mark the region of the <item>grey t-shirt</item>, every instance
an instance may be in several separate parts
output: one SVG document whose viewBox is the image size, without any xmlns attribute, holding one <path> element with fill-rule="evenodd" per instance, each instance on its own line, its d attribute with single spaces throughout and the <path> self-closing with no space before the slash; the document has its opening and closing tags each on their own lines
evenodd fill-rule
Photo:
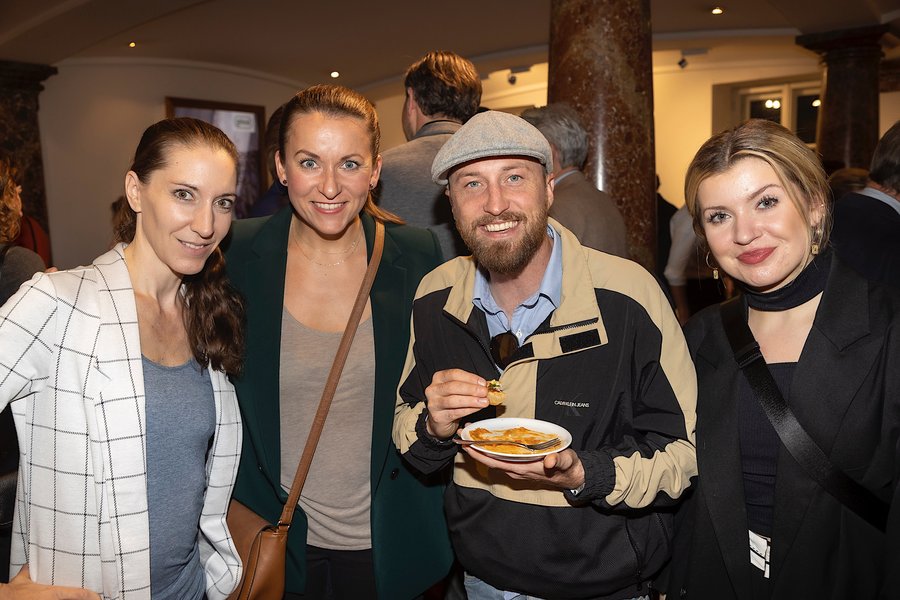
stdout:
<svg viewBox="0 0 900 600">
<path fill-rule="evenodd" d="M 192 359 L 183 365 L 175 367 L 162 366 L 142 357 L 143 366 L 147 430 L 146 439 L 147 483 L 150 536 L 150 559 L 151 593 L 154 600 L 199 600 L 204 598 L 206 583 L 198 548 L 199 522 L 206 491 L 206 459 L 215 432 L 216 410 L 209 372 Z"/>
<path fill-rule="evenodd" d="M 338 550 L 361 550 L 371 548 L 370 503 L 371 451 L 373 418 L 375 368 L 372 320 L 368 318 L 359 325 L 329 411 L 299 502 L 308 519 L 307 543 L 317 547 Z M 289 490 L 343 332 L 323 332 L 306 327 L 284 309 L 282 322 L 280 389 L 281 457 L 281 481 L 283 489 Z"/>
</svg>

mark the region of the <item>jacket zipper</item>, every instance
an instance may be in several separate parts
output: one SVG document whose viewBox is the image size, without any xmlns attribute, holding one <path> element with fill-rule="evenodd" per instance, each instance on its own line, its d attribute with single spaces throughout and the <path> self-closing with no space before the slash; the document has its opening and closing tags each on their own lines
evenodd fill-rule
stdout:
<svg viewBox="0 0 900 600">
<path fill-rule="evenodd" d="M 445 311 L 443 312 L 445 314 L 459 325 L 462 329 L 464 331 L 474 339 L 483 350 L 488 360 L 494 369 L 497 377 L 501 376 L 502 372 L 494 362 L 488 346 L 486 346 L 482 339 L 473 331 L 470 328 L 466 323 L 460 320 L 455 316 Z"/>
<path fill-rule="evenodd" d="M 626 536 L 634 554 L 636 563 L 636 591 L 640 591 L 643 582 L 642 569 L 642 558 L 638 549 L 631 535 L 627 519 L 625 522 L 625 530 Z"/>
<path fill-rule="evenodd" d="M 658 512 L 653 512 L 654 515 L 659 525 L 663 538 L 665 544 L 665 548 L 667 555 L 670 551 L 670 542 L 669 535 L 663 522 L 662 515 Z"/>
<path fill-rule="evenodd" d="M 541 332 L 534 332 L 537 333 L 552 333 L 581 327 L 597 323 L 599 319 L 596 318 L 589 319 L 553 328 L 549 328 L 545 331 Z"/>
</svg>

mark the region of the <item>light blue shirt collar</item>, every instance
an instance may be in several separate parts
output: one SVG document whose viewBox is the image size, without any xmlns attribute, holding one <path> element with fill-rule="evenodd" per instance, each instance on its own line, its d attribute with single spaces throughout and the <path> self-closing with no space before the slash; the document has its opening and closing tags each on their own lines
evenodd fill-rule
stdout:
<svg viewBox="0 0 900 600">
<path fill-rule="evenodd" d="M 895 210 L 900 215 L 900 201 L 881 191 L 870 187 L 866 187 L 858 193 L 878 200 L 886 204 Z"/>
<path fill-rule="evenodd" d="M 554 185 L 558 184 L 565 179 L 574 174 L 579 172 L 578 168 L 573 170 L 567 171 L 558 176 L 554 180 Z"/>
<path fill-rule="evenodd" d="M 518 339 L 520 346 L 560 304 L 562 281 L 562 251 L 559 234 L 548 224 L 547 233 L 552 243 L 551 256 L 537 292 L 525 300 L 515 308 L 511 319 L 501 310 L 492 296 L 488 279 L 482 269 L 477 270 L 475 276 L 473 299 L 474 306 L 485 313 L 489 332 L 491 337 L 506 331 L 512 331 Z"/>
</svg>

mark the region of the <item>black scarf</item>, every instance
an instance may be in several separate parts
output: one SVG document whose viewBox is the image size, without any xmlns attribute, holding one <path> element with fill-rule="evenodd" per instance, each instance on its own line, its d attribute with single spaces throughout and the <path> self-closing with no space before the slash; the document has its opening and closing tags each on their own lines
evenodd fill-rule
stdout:
<svg viewBox="0 0 900 600">
<path fill-rule="evenodd" d="M 824 290 L 830 269 L 832 256 L 831 250 L 825 250 L 814 258 L 794 280 L 779 289 L 769 292 L 756 292 L 737 282 L 747 299 L 749 307 L 762 311 L 781 311 L 797 307 L 809 301 Z"/>
</svg>

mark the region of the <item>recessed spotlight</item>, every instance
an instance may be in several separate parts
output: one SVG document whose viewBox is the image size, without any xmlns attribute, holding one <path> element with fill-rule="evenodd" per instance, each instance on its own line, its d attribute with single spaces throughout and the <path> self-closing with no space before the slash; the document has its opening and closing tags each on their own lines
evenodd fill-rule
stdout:
<svg viewBox="0 0 900 600">
<path fill-rule="evenodd" d="M 136 42 L 132 41 L 128 44 L 129 49 L 130 48 L 135 48 L 136 46 Z"/>
<path fill-rule="evenodd" d="M 338 78 L 340 75 L 341 74 L 337 71 L 333 71 L 330 73 L 330 77 L 333 78 Z"/>
<path fill-rule="evenodd" d="M 724 9 L 721 7 L 717 6 L 713 8 L 712 7 L 711 13 L 714 15 L 720 15 L 724 13 Z"/>
</svg>

